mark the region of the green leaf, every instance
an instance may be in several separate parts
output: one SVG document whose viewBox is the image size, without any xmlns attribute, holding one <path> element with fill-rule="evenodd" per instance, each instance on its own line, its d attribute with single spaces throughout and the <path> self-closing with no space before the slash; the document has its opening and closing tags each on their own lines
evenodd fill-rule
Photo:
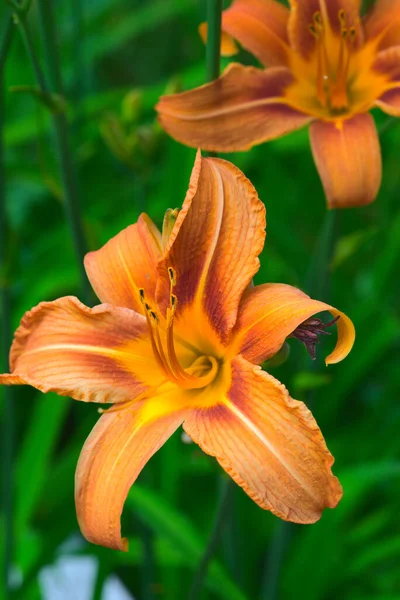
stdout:
<svg viewBox="0 0 400 600">
<path fill-rule="evenodd" d="M 169 541 L 194 570 L 197 566 L 202 555 L 205 543 L 197 532 L 188 518 L 171 506 L 162 501 L 158 494 L 135 483 L 128 496 L 127 503 L 156 534 Z M 231 579 L 220 564 L 214 560 L 210 567 L 206 582 L 208 586 L 218 597 L 227 600 L 245 600 L 246 597 Z"/>
</svg>

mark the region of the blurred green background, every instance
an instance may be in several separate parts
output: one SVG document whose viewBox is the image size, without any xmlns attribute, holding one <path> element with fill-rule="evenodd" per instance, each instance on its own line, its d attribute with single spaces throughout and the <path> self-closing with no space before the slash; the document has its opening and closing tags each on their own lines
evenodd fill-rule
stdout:
<svg viewBox="0 0 400 600">
<path fill-rule="evenodd" d="M 314 364 L 298 341 L 290 340 L 291 354 L 283 366 L 269 368 L 272 374 L 286 384 L 292 395 L 310 405 L 336 461 L 333 470 L 344 486 L 344 497 L 336 510 L 327 510 L 319 523 L 311 526 L 287 525 L 255 505 L 237 486 L 232 487 L 221 538 L 203 587 L 202 598 L 229 600 L 327 599 L 400 600 L 400 413 L 399 394 L 400 248 L 400 122 L 376 113 L 383 151 L 383 182 L 377 201 L 369 207 L 344 211 L 337 215 L 332 248 L 324 259 L 320 233 L 332 225 L 312 159 L 306 130 L 229 157 L 251 179 L 267 209 L 267 240 L 256 282 L 282 282 L 295 285 L 346 312 L 354 321 L 358 336 L 352 353 L 343 363 L 326 368 L 323 360 L 334 344 L 334 335 L 321 341 Z M 205 51 L 196 29 L 205 16 L 205 0 L 54 0 L 58 44 L 68 106 L 69 138 L 78 179 L 79 197 L 89 249 L 96 249 L 145 211 L 161 226 L 164 210 L 181 206 L 196 153 L 168 138 L 155 123 L 154 104 L 163 92 L 190 88 L 205 81 Z M 62 575 L 59 567 L 65 557 L 94 557 L 97 568 L 82 599 L 106 598 L 103 585 L 114 574 L 136 600 L 185 600 L 213 525 L 224 475 L 217 463 L 177 433 L 152 459 L 129 494 L 123 517 L 123 532 L 131 541 L 128 555 L 86 544 L 78 532 L 73 499 L 74 471 L 81 446 L 98 417 L 96 407 L 22 387 L 12 391 L 15 414 L 14 509 L 14 553 L 11 577 L 13 599 L 81 598 L 76 571 Z M 63 210 L 63 196 L 49 110 L 30 92 L 12 88 L 37 85 L 19 30 L 15 29 L 11 49 L 7 57 L 2 115 L 5 140 L 4 158 L 7 224 L 6 264 L 0 274 L 10 293 L 13 330 L 24 312 L 40 301 L 71 294 L 80 296 L 79 272 Z M 32 2 L 28 19 L 38 57 L 47 75 L 36 0 Z M 44 575 L 52 565 L 64 597 L 45 593 Z M 2 38 L 11 10 L 4 1 L 0 8 Z M 243 52 L 236 59 L 250 64 L 253 58 Z M 4 536 L 0 532 L 0 551 L 4 557 Z M 126 598 L 121 590 L 112 599 Z"/>
</svg>

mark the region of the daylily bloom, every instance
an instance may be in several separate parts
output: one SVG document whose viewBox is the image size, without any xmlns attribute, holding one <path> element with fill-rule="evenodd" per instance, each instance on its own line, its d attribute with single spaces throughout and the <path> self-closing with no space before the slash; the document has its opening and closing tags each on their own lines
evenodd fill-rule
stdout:
<svg viewBox="0 0 400 600">
<path fill-rule="evenodd" d="M 0 375 L 0 384 L 29 384 L 44 392 L 51 391 L 83 401 L 113 404 L 100 418 L 83 447 L 76 473 L 76 504 L 78 520 L 83 534 L 91 542 L 126 551 L 128 542 L 120 534 L 120 515 L 129 489 L 148 460 L 182 423 L 187 434 L 207 453 L 214 457 L 255 502 L 282 518 L 301 523 L 316 522 L 325 507 L 335 507 L 342 495 L 341 485 L 331 472 L 333 458 L 311 413 L 303 403 L 291 399 L 285 387 L 257 365 L 274 355 L 298 326 L 319 311 L 329 311 L 338 318 L 338 344 L 325 361 L 330 365 L 344 359 L 354 343 L 354 327 L 347 316 L 325 303 L 312 299 L 300 290 L 283 284 L 250 285 L 259 267 L 258 256 L 264 245 L 265 209 L 249 180 L 235 167 L 222 159 L 204 158 L 198 153 L 182 211 L 167 211 L 162 234 L 146 215 L 111 239 L 104 247 L 85 256 L 86 272 L 102 304 L 89 309 L 73 296 L 42 303 L 25 314 L 17 331 L 10 354 L 11 374 Z"/>
<path fill-rule="evenodd" d="M 160 123 L 171 136 L 190 146 L 223 152 L 247 150 L 256 144 L 276 138 L 309 124 L 311 148 L 330 208 L 364 205 L 375 200 L 381 181 L 381 158 L 379 141 L 374 121 L 368 111 L 376 106 L 392 116 L 400 116 L 400 0 L 379 0 L 364 19 L 360 17 L 361 0 L 289 0 L 290 10 L 274 0 L 235 0 L 222 16 L 222 53 L 229 56 L 237 51 L 236 40 L 247 50 L 253 53 L 266 69 L 231 64 L 218 80 L 187 92 L 162 97 L 157 107 Z M 199 31 L 206 37 L 206 24 Z"/>
</svg>

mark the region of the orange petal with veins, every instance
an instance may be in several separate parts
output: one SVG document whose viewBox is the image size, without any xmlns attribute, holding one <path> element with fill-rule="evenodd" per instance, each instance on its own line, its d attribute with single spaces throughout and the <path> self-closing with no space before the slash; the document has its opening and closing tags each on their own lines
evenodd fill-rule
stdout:
<svg viewBox="0 0 400 600">
<path fill-rule="evenodd" d="M 85 268 L 92 286 L 101 302 L 113 304 L 117 306 L 130 308 L 143 314 L 143 307 L 139 295 L 139 288 L 144 288 L 147 299 L 152 300 L 154 296 L 157 274 L 157 262 L 161 255 L 161 234 L 148 216 L 143 214 L 139 218 L 138 222 L 128 227 L 119 233 L 103 246 L 100 250 L 88 253 L 85 257 Z"/>
<path fill-rule="evenodd" d="M 233 376 L 232 385 L 227 397 L 222 399 L 219 406 L 206 410 L 195 410 L 186 418 L 183 427 L 192 439 L 207 453 L 216 457 L 219 463 L 256 503 L 283 519 L 299 523 L 313 523 L 319 519 L 324 508 L 336 506 L 343 494 L 339 481 L 331 473 L 333 458 L 311 413 L 303 403 L 291 399 L 285 387 L 272 377 L 242 358 L 233 360 Z"/>
<path fill-rule="evenodd" d="M 174 267 L 177 281 L 174 291 L 178 299 L 178 313 L 190 308 L 191 328 L 204 329 L 204 312 L 222 340 L 226 341 L 235 322 L 240 299 L 244 291 L 259 268 L 258 256 L 263 247 L 265 235 L 265 209 L 250 181 L 233 164 L 220 159 L 204 158 L 198 153 L 188 193 L 171 234 L 164 258 L 159 265 L 160 278 L 157 289 L 157 298 L 165 310 L 169 302 L 168 290 L 170 285 L 167 268 Z"/>
<path fill-rule="evenodd" d="M 121 537 L 120 519 L 124 503 L 129 490 L 144 466 L 153 455 L 167 440 L 182 423 L 184 417 L 181 412 L 166 416 L 150 423 L 142 423 L 139 408 L 131 406 L 120 411 L 106 413 L 100 418 L 83 446 L 77 467 L 75 481 L 75 497 L 77 516 L 82 533 L 88 541 L 107 547 L 124 551 L 128 551 L 128 541 Z"/>
<path fill-rule="evenodd" d="M 128 309 L 114 307 L 110 305 L 101 305 L 94 308 L 88 308 L 75 297 L 65 297 L 52 302 L 43 302 L 25 314 L 16 332 L 10 354 L 10 375 L 0 375 L 0 384 L 29 384 L 43 392 L 54 391 L 60 395 L 69 396 L 81 401 L 106 403 L 127 401 L 142 393 L 147 388 L 138 377 L 137 372 L 142 372 L 141 367 L 149 368 L 149 361 L 128 353 L 123 349 L 128 339 L 132 347 L 134 340 L 142 340 L 148 337 L 146 321 L 142 316 Z M 149 376 L 150 382 L 155 380 Z"/>
<path fill-rule="evenodd" d="M 310 33 L 309 26 L 313 24 L 313 17 L 318 11 L 321 15 L 325 32 L 330 31 L 335 35 L 339 35 L 341 29 L 339 17 L 339 11 L 344 10 L 345 22 L 347 28 L 354 27 L 356 31 L 356 35 L 353 42 L 356 46 L 360 46 L 363 42 L 364 37 L 362 25 L 360 19 L 361 0 L 288 0 L 291 7 L 288 26 L 288 34 L 292 48 L 306 57 L 315 49 L 315 39 Z"/>
<path fill-rule="evenodd" d="M 274 0 L 234 0 L 227 10 L 222 13 L 222 27 L 221 54 L 229 56 L 236 53 L 233 39 L 239 41 L 242 46 L 257 57 L 264 66 L 278 65 L 286 65 L 288 61 L 288 50 L 287 23 L 289 15 L 288 9 Z M 201 25 L 200 34 L 205 42 L 207 38 L 207 23 Z"/>
<path fill-rule="evenodd" d="M 310 117 L 291 108 L 285 104 L 285 89 L 293 82 L 293 75 L 286 67 L 272 67 L 265 71 L 251 67 L 246 67 L 239 64 L 231 64 L 218 80 L 183 93 L 162 97 L 156 107 L 161 125 L 173 138 L 192 147 L 224 152 L 247 150 L 256 144 L 281 136 L 305 125 L 310 121 Z"/>
<path fill-rule="evenodd" d="M 282 346 L 286 338 L 305 320 L 322 311 L 330 311 L 334 317 L 340 317 L 337 322 L 338 338 L 336 346 L 332 353 L 325 359 L 327 365 L 339 362 L 347 356 L 353 346 L 355 338 L 355 331 L 352 321 L 343 313 L 328 304 L 312 299 L 300 290 L 294 287 L 283 284 L 264 284 L 249 289 L 242 300 L 239 311 L 238 319 L 235 329 L 237 350 L 248 360 L 257 364 L 269 359 L 277 353 Z"/>
<path fill-rule="evenodd" d="M 400 0 L 377 0 L 375 4 L 368 13 L 365 20 L 365 27 L 366 35 L 368 40 L 379 39 L 379 49 L 383 50 L 392 46 L 396 46 L 400 45 Z"/>
<path fill-rule="evenodd" d="M 374 201 L 379 190 L 382 172 L 380 145 L 374 121 L 370 114 L 360 114 L 337 124 L 332 122 L 314 121 L 310 127 L 310 138 L 313 156 L 323 185 L 329 208 L 339 208 L 360 206 L 368 204 Z"/>
</svg>

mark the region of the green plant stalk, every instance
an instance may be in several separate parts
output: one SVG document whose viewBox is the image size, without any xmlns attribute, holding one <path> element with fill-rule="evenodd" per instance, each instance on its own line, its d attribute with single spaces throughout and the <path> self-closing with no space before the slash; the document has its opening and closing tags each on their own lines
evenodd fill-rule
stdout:
<svg viewBox="0 0 400 600">
<path fill-rule="evenodd" d="M 63 190 L 65 212 L 71 235 L 77 260 L 81 283 L 83 300 L 89 302 L 93 297 L 83 264 L 84 255 L 87 251 L 87 247 L 78 198 L 77 184 L 75 171 L 70 150 L 68 136 L 68 126 L 64 110 L 52 113 L 56 147 Z M 51 87 L 49 87 L 40 64 L 38 60 L 27 18 L 26 11 L 16 9 L 15 14 L 39 87 L 44 94 L 56 94 L 62 98 L 64 92 L 63 88 L 57 43 L 56 42 L 52 3 L 47 0 L 38 2 L 39 11 L 43 35 L 45 53 Z"/>
<path fill-rule="evenodd" d="M 316 245 L 305 280 L 305 290 L 310 296 L 319 300 L 327 301 L 326 296 L 330 295 L 329 285 L 331 265 L 335 241 L 337 233 L 339 216 L 339 210 L 333 209 L 326 212 L 324 221 Z"/>
<path fill-rule="evenodd" d="M 68 139 L 68 126 L 65 113 L 61 112 L 54 115 L 54 122 L 55 136 L 64 193 L 66 214 L 69 225 L 79 267 L 82 287 L 85 299 L 89 300 L 92 296 L 91 290 L 82 261 L 87 251 L 87 246 L 79 204 L 77 180 Z M 64 93 L 58 48 L 56 37 L 55 22 L 53 10 L 53 3 L 48 0 L 37 0 L 42 31 L 45 55 L 52 92 L 64 97 Z"/>
<path fill-rule="evenodd" d="M 222 0 L 207 0 L 207 13 L 208 33 L 206 49 L 206 59 L 207 81 L 212 81 L 218 78 L 220 73 L 220 55 L 221 33 L 222 10 L 223 6 Z"/>
<path fill-rule="evenodd" d="M 215 516 L 214 521 L 209 539 L 207 543 L 206 549 L 199 563 L 192 585 L 189 595 L 189 600 L 197 600 L 200 596 L 210 563 L 218 546 L 225 523 L 225 519 L 231 500 L 231 496 L 233 489 L 232 481 L 229 477 L 223 476 L 219 497 L 219 504 Z"/>
<path fill-rule="evenodd" d="M 9 368 L 8 361 L 8 354 L 12 336 L 11 325 L 11 302 L 9 286 L 7 263 L 7 253 L 8 233 L 6 213 L 6 196 L 4 172 L 4 144 L 3 131 L 5 110 L 4 101 L 4 72 L 5 62 L 10 50 L 14 28 L 14 24 L 10 16 L 5 27 L 5 31 L 0 50 L 0 311 L 1 343 L 0 354 L 1 362 L 0 366 L 1 372 L 7 372 Z M 3 420 L 2 444 L 3 504 L 4 526 L 4 549 L 2 583 L 2 598 L 9 599 L 11 591 L 9 585 L 9 580 L 13 557 L 13 490 L 14 486 L 13 475 L 14 441 L 14 431 L 15 419 L 13 397 L 13 391 L 11 387 L 4 387 L 3 392 L 4 401 Z"/>
<path fill-rule="evenodd" d="M 327 301 L 330 294 L 330 281 L 331 265 L 335 241 L 338 231 L 338 210 L 333 209 L 325 213 L 325 217 L 321 229 L 305 279 L 305 292 L 313 298 L 320 300 Z M 280 521 L 277 525 L 270 548 L 267 552 L 261 594 L 262 600 L 276 600 L 279 596 L 279 580 L 281 569 L 285 554 L 295 529 L 294 523 Z"/>
</svg>

